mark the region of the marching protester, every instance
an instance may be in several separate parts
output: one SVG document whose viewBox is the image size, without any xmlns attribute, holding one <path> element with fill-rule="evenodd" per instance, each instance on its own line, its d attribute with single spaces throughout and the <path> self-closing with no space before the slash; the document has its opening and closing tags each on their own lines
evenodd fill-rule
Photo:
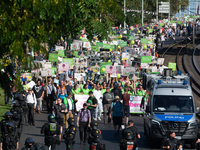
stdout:
<svg viewBox="0 0 200 150">
<path fill-rule="evenodd" d="M 34 112 L 36 108 L 37 104 L 36 96 L 35 95 L 32 91 L 32 88 L 29 88 L 28 91 L 28 93 L 26 97 L 26 101 L 28 108 L 29 112 L 28 110 L 28 124 L 31 125 L 35 126 L 34 116 Z"/>
<path fill-rule="evenodd" d="M 102 105 L 102 101 L 103 95 L 102 95 L 100 90 L 100 86 L 98 85 L 96 90 L 94 90 L 93 94 L 95 98 L 96 98 L 98 103 L 97 102 L 97 107 L 96 107 L 94 116 L 94 120 L 95 120 L 99 119 L 97 120 L 101 121 Z"/>
<path fill-rule="evenodd" d="M 44 95 L 44 89 L 42 85 L 41 86 L 41 82 L 42 81 L 38 80 L 36 85 L 34 86 L 33 87 L 33 91 L 36 96 L 37 104 L 37 111 L 39 115 L 41 112 L 42 106 L 42 102 Z"/>
<path fill-rule="evenodd" d="M 94 115 L 96 107 L 97 107 L 97 100 L 94 96 L 92 91 L 90 91 L 89 94 L 89 98 L 87 99 L 87 103 L 88 107 L 86 107 L 90 110 L 91 116 L 91 120 L 93 120 Z"/>
<path fill-rule="evenodd" d="M 47 95 L 47 101 L 46 99 L 47 103 L 47 109 L 48 113 L 52 113 L 53 103 L 55 101 L 56 91 L 57 93 L 56 88 L 55 86 L 51 84 L 51 79 L 48 79 L 48 83 L 45 85 L 44 90 L 46 91 Z"/>
<path fill-rule="evenodd" d="M 77 119 L 77 127 L 79 127 L 80 143 L 80 145 L 83 144 L 85 145 L 87 140 L 87 131 L 89 126 L 90 128 L 91 116 L 90 110 L 87 109 L 87 105 L 88 107 L 87 103 L 84 103 L 83 105 L 83 109 L 82 109 L 78 112 Z M 83 135 L 84 133 L 84 137 L 83 139 Z"/>
<path fill-rule="evenodd" d="M 106 124 L 107 122 L 107 118 L 108 118 L 108 123 L 110 123 L 111 121 L 110 115 L 111 111 L 111 104 L 114 99 L 114 95 L 111 91 L 110 93 L 110 87 L 106 87 L 106 91 L 103 95 L 103 101 L 102 99 L 103 107 L 103 116 L 104 124 Z M 107 117 L 107 113 L 108 113 L 108 117 Z"/>
<path fill-rule="evenodd" d="M 119 102 L 120 98 L 119 96 L 115 96 L 115 102 L 112 102 L 111 107 L 112 114 L 113 118 L 114 129 L 115 131 L 115 135 L 119 134 L 119 130 L 120 130 L 122 124 L 123 112 L 123 105 L 120 101 Z M 111 114 L 110 117 L 111 119 Z"/>
<path fill-rule="evenodd" d="M 130 103 L 129 105 L 130 98 L 130 94 L 128 94 L 128 90 L 129 89 L 125 88 L 124 93 L 122 96 L 123 104 L 123 108 L 125 116 L 126 116 L 125 125 L 128 125 L 129 116 L 130 112 Z"/>
</svg>

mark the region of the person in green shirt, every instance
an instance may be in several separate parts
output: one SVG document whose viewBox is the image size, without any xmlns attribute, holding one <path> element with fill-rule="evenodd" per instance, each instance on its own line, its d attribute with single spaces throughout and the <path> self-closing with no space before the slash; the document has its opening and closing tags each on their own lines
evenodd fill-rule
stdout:
<svg viewBox="0 0 200 150">
<path fill-rule="evenodd" d="M 81 82 L 80 80 L 80 85 L 79 83 L 80 89 L 82 89 L 84 85 L 82 80 Z"/>
<path fill-rule="evenodd" d="M 78 84 L 75 84 L 74 87 L 71 92 L 72 95 L 80 94 L 80 87 L 79 89 Z"/>
<path fill-rule="evenodd" d="M 131 95 L 135 95 L 135 92 L 131 86 L 128 87 L 128 92 L 127 93 Z"/>
<path fill-rule="evenodd" d="M 103 95 L 106 91 L 107 90 L 103 88 L 103 85 L 101 85 L 101 94 Z"/>
<path fill-rule="evenodd" d="M 143 89 L 141 84 L 138 85 L 139 89 L 138 91 L 137 89 L 136 95 L 139 96 L 144 96 L 145 95 L 145 91 Z"/>
<path fill-rule="evenodd" d="M 82 93 L 80 94 L 88 95 L 90 90 L 88 89 L 88 85 L 86 83 L 83 88 L 82 88 L 80 92 Z"/>
<path fill-rule="evenodd" d="M 122 94 L 124 94 L 124 90 L 121 84 L 120 88 L 122 92 Z"/>
<path fill-rule="evenodd" d="M 95 89 L 96 91 L 96 86 L 95 82 L 92 86 L 92 87 L 90 91 L 94 92 Z"/>
<path fill-rule="evenodd" d="M 94 112 L 95 108 L 96 110 L 97 104 L 97 100 L 94 96 L 92 91 L 89 91 L 89 98 L 87 100 L 87 107 L 90 111 L 91 115 L 91 120 L 93 120 L 95 110 Z"/>
</svg>

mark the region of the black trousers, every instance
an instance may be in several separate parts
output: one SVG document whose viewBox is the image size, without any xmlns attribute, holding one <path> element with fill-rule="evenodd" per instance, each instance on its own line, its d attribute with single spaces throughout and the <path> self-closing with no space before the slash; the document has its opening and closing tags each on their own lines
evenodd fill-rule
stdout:
<svg viewBox="0 0 200 150">
<path fill-rule="evenodd" d="M 8 104 L 9 102 L 9 97 L 7 93 L 5 91 L 4 96 L 5 100 L 5 104 Z"/>
<path fill-rule="evenodd" d="M 89 109 L 91 114 L 91 122 L 93 120 L 94 116 L 94 111 L 95 113 L 94 109 Z"/>
<path fill-rule="evenodd" d="M 29 109 L 28 112 L 28 122 L 30 125 L 30 123 L 34 124 L 34 104 L 32 103 L 27 103 L 28 109 Z"/>
<path fill-rule="evenodd" d="M 84 134 L 84 142 L 88 141 L 87 140 L 87 136 L 88 132 L 87 134 L 88 126 L 88 122 L 80 122 L 79 126 L 80 138 L 81 143 L 83 140 L 83 132 Z"/>
<path fill-rule="evenodd" d="M 53 104 L 54 98 L 51 94 L 48 94 L 47 101 L 47 109 L 48 113 L 52 113 L 53 108 Z"/>
</svg>

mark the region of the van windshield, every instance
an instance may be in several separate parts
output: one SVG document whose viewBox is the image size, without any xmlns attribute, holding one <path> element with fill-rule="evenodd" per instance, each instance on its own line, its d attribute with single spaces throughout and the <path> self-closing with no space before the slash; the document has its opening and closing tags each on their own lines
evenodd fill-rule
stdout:
<svg viewBox="0 0 200 150">
<path fill-rule="evenodd" d="M 154 95 L 153 100 L 153 111 L 156 112 L 172 112 L 189 113 L 193 113 L 194 111 L 193 98 L 190 96 L 176 96 Z"/>
</svg>

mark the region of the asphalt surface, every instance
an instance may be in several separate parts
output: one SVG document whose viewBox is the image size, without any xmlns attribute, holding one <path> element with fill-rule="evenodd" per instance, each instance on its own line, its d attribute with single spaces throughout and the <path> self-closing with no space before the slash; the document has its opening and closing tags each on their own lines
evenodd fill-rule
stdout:
<svg viewBox="0 0 200 150">
<path fill-rule="evenodd" d="M 35 113 L 35 126 L 24 126 L 23 128 L 23 132 L 20 141 L 20 149 L 24 146 L 24 142 L 26 138 L 30 137 L 34 138 L 35 141 L 40 143 L 44 142 L 44 135 L 40 134 L 40 131 L 42 126 L 46 121 L 47 123 L 47 117 L 49 115 L 45 112 L 41 113 L 43 114 L 39 114 Z M 102 143 L 106 145 L 106 150 L 120 150 L 119 145 L 119 144 L 121 140 L 121 134 L 122 130 L 120 130 L 120 134 L 119 135 L 115 135 L 114 132 L 114 127 L 112 123 L 110 125 L 106 124 L 106 125 L 102 122 L 104 121 L 98 121 L 99 123 L 99 129 L 101 130 L 102 134 Z M 134 120 L 135 124 L 135 125 L 138 129 L 141 136 L 141 139 L 138 140 L 139 149 L 142 150 L 160 150 L 161 148 L 161 141 L 156 141 L 155 143 L 151 143 L 149 139 L 145 139 L 144 137 L 143 124 L 143 117 L 138 115 L 133 115 L 135 116 L 130 116 L 130 119 Z M 89 150 L 89 146 L 88 144 L 84 145 L 80 145 L 79 134 L 79 128 L 77 133 L 75 141 L 74 150 Z M 57 150 L 66 149 L 66 146 L 64 142 L 64 139 L 61 140 L 61 145 L 57 146 L 56 149 Z"/>
</svg>

